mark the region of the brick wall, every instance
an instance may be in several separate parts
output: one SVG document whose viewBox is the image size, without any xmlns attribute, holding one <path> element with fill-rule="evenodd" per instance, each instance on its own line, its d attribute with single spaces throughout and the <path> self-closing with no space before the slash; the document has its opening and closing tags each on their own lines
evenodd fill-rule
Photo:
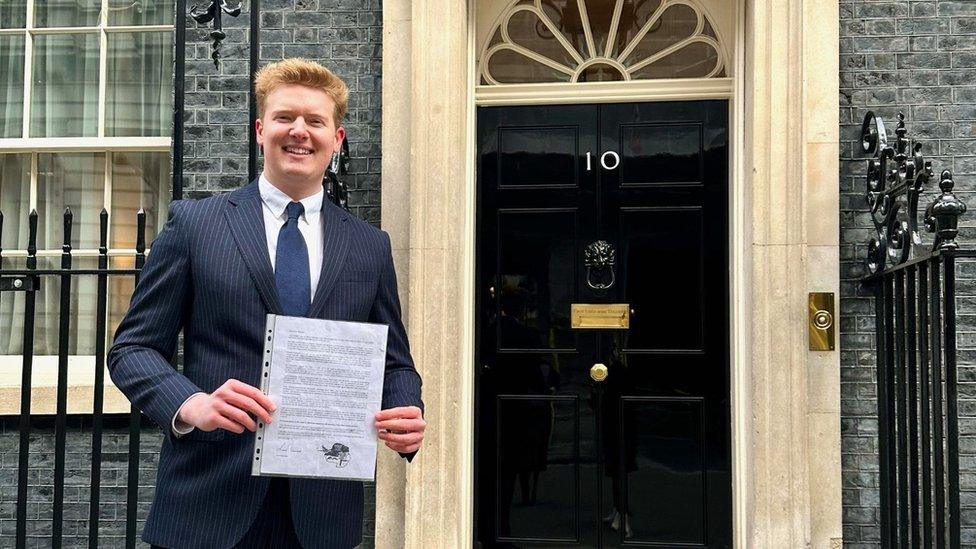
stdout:
<svg viewBox="0 0 976 549">
<path fill-rule="evenodd" d="M 879 501 L 875 385 L 873 301 L 857 282 L 865 273 L 866 245 L 874 230 L 864 201 L 866 162 L 860 152 L 859 127 L 865 112 L 871 109 L 883 117 L 893 131 L 898 111 L 904 112 L 910 135 L 922 141 L 937 173 L 946 168 L 954 170 L 957 195 L 970 205 L 971 213 L 964 217 L 963 244 L 976 249 L 974 180 L 976 175 L 976 1 L 956 0 L 840 1 L 840 121 L 841 333 L 843 512 L 845 548 L 879 546 Z M 976 321 L 976 302 L 971 269 L 961 268 L 959 276 L 958 324 L 960 357 L 959 392 L 963 540 L 965 545 L 976 546 L 976 366 Z M 922 196 L 923 207 L 936 195 L 937 181 Z"/>
<path fill-rule="evenodd" d="M 350 87 L 349 113 L 344 124 L 350 141 L 349 205 L 354 214 L 378 226 L 380 218 L 380 159 L 382 10 L 380 0 L 262 0 L 261 5 L 261 64 L 296 55 L 319 61 L 341 76 Z M 232 190 L 247 182 L 249 13 L 247 3 L 239 18 L 222 18 L 227 37 L 221 48 L 222 63 L 218 72 L 210 57 L 209 27 L 198 29 L 191 19 L 187 25 L 184 173 L 184 198 L 198 198 Z M 87 547 L 91 433 L 90 418 L 70 418 L 67 441 L 64 536 L 64 547 Z M 128 429 L 122 421 L 105 432 L 102 448 L 103 456 L 100 521 L 101 547 L 124 547 Z M 49 547 L 52 515 L 54 430 L 50 421 L 40 417 L 31 438 L 28 520 L 29 547 Z M 0 548 L 13 546 L 15 530 L 18 446 L 17 418 L 1 418 L 0 423 Z M 158 429 L 147 428 L 142 436 L 139 517 L 144 521 L 153 491 L 158 450 L 161 440 Z M 372 485 L 367 485 L 363 547 L 373 547 L 375 497 Z"/>
<path fill-rule="evenodd" d="M 102 453 L 99 498 L 99 546 L 107 548 L 124 547 L 126 530 L 129 431 L 126 416 L 106 418 L 101 445 Z M 68 418 L 66 441 L 64 497 L 62 530 L 64 547 L 87 547 L 89 528 L 89 505 L 91 493 L 91 458 L 92 436 L 90 418 Z M 55 432 L 53 418 L 35 416 L 31 430 L 28 474 L 27 547 L 51 547 L 54 479 Z M 0 548 L 14 547 L 16 528 L 16 509 L 19 454 L 19 419 L 14 417 L 0 419 Z M 141 432 L 138 516 L 140 533 L 148 511 L 153 492 L 161 435 L 157 429 L 146 428 Z"/>
</svg>

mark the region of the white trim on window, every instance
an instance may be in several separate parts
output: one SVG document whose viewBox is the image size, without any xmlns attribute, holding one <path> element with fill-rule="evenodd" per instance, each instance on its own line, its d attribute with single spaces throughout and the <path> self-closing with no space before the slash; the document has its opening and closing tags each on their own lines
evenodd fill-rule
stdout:
<svg viewBox="0 0 976 549">
<path fill-rule="evenodd" d="M 125 26 L 110 26 L 64 27 L 48 27 L 36 28 L 28 27 L 0 29 L 0 36 L 9 35 L 22 35 L 26 33 L 32 35 L 69 34 L 93 33 L 101 31 L 108 33 L 154 32 L 171 31 L 174 29 L 174 25 L 129 25 Z M 32 20 L 32 13 L 30 17 Z"/>
<path fill-rule="evenodd" d="M 165 137 L 72 137 L 59 137 L 57 138 L 12 138 L 0 139 L 0 153 L 27 152 L 103 152 L 108 150 L 117 151 L 169 151 L 171 147 L 171 137 Z"/>
<path fill-rule="evenodd" d="M 99 32 L 99 75 L 98 92 L 97 135 L 100 139 L 105 136 L 105 123 L 106 107 L 105 102 L 107 94 L 107 59 L 108 41 L 106 32 Z M 107 0 L 101 0 L 100 27 L 104 28 L 107 24 L 108 10 Z"/>
<path fill-rule="evenodd" d="M 22 133 L 21 137 L 28 136 L 30 131 L 32 80 L 33 40 L 29 33 L 24 32 L 25 36 L 24 47 L 24 85 Z M 28 11 L 26 19 L 26 25 L 29 29 L 33 24 L 33 0 L 28 0 Z"/>
</svg>

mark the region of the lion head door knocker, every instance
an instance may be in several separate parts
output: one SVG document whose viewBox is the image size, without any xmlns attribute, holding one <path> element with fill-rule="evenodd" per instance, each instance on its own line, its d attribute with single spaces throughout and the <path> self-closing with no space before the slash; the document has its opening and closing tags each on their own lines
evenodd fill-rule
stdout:
<svg viewBox="0 0 976 549">
<path fill-rule="evenodd" d="M 592 290 L 607 290 L 615 284 L 615 250 L 609 243 L 603 240 L 598 240 L 588 245 L 584 250 L 584 264 L 586 268 L 586 283 Z"/>
</svg>

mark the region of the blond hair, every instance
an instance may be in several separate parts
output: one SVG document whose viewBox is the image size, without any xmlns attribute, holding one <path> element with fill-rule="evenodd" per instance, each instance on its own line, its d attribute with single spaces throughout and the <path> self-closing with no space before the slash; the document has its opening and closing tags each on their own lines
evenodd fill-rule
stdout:
<svg viewBox="0 0 976 549">
<path fill-rule="evenodd" d="M 332 99 L 335 105 L 334 122 L 337 128 L 348 110 L 348 87 L 342 79 L 319 63 L 303 58 L 289 58 L 265 66 L 258 71 L 255 76 L 255 92 L 259 117 L 263 117 L 267 98 L 274 90 L 283 85 L 296 84 L 323 91 Z"/>
</svg>

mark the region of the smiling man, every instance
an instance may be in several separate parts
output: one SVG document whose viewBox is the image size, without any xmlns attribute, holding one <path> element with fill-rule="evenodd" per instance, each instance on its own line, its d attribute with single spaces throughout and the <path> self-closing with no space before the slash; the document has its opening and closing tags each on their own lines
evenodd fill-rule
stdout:
<svg viewBox="0 0 976 549">
<path fill-rule="evenodd" d="M 374 421 L 385 445 L 410 459 L 422 444 L 425 426 L 422 416 L 421 381 L 413 365 L 401 317 L 389 236 L 324 200 L 323 175 L 333 155 L 338 152 L 346 133 L 341 124 L 347 108 L 348 91 L 344 81 L 319 64 L 301 59 L 289 59 L 263 67 L 254 80 L 260 117 L 254 124 L 266 160 L 261 177 L 233 192 L 197 201 L 178 201 L 171 204 L 169 220 L 154 244 L 110 353 L 109 365 L 113 381 L 139 409 L 167 431 L 160 454 L 155 496 L 142 538 L 156 547 L 178 548 L 353 547 L 362 540 L 363 488 L 360 482 L 256 477 L 250 475 L 256 421 L 274 422 L 274 405 L 259 389 L 266 313 L 387 324 L 389 329 L 382 409 Z M 184 366 L 181 373 L 171 366 L 180 330 L 184 331 Z"/>
</svg>

